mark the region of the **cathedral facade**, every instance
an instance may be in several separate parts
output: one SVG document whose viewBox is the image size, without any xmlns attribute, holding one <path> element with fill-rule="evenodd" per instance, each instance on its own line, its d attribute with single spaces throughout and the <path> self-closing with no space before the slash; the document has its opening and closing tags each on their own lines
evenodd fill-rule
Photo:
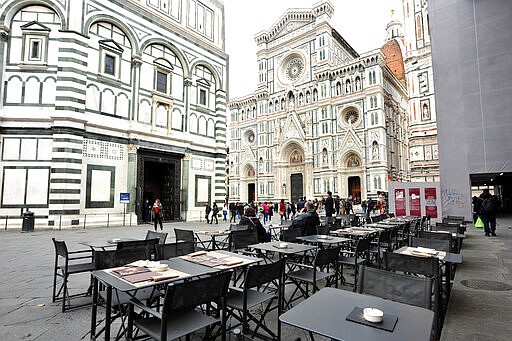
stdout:
<svg viewBox="0 0 512 341">
<path fill-rule="evenodd" d="M 360 54 L 329 24 L 335 8 L 330 1 L 323 1 L 308 9 L 290 9 L 269 29 L 256 35 L 259 83 L 255 92 L 241 98 L 231 99 L 228 105 L 230 112 L 230 135 L 228 172 L 229 178 L 229 200 L 233 202 L 272 201 L 279 199 L 297 201 L 299 197 L 320 198 L 330 191 L 343 198 L 365 199 L 377 196 L 380 191 L 387 191 L 387 181 L 409 180 L 407 95 L 404 82 L 397 77 L 383 50 L 379 49 Z"/>
<path fill-rule="evenodd" d="M 225 186 L 227 74 L 228 60 L 224 47 L 224 4 L 216 0 L 129 0 L 125 1 L 65 0 L 6 0 L 0 4 L 0 64 L 2 69 L 0 94 L 1 188 L 0 216 L 20 216 L 20 211 L 28 208 L 37 215 L 36 225 L 57 227 L 117 224 L 144 220 L 149 217 L 144 202 L 152 203 L 157 197 L 162 201 L 164 219 L 200 220 L 205 202 L 224 201 Z"/>
</svg>

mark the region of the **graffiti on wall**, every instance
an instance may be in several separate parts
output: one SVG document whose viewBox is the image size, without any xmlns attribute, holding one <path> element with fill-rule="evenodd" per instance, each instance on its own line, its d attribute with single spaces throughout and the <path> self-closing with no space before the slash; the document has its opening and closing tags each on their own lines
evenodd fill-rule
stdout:
<svg viewBox="0 0 512 341">
<path fill-rule="evenodd" d="M 454 208 L 464 208 L 466 204 L 466 200 L 465 196 L 456 189 L 454 188 L 446 188 L 441 191 L 443 209 Z"/>
</svg>

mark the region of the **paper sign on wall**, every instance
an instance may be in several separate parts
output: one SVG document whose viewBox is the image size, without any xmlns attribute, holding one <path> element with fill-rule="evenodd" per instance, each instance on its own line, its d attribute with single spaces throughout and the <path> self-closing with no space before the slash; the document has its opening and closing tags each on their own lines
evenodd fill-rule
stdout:
<svg viewBox="0 0 512 341">
<path fill-rule="evenodd" d="M 421 216 L 421 202 L 420 189 L 418 188 L 410 188 L 409 191 L 409 207 L 410 215 L 413 216 Z"/>
</svg>

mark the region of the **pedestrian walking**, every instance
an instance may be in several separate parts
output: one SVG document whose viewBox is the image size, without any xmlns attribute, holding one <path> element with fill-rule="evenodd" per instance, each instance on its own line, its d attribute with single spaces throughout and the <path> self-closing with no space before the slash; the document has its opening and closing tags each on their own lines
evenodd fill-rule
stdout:
<svg viewBox="0 0 512 341">
<path fill-rule="evenodd" d="M 162 219 L 163 213 L 162 206 L 160 200 L 161 199 L 156 199 L 152 207 L 152 212 L 154 223 L 154 230 L 157 231 L 157 225 L 159 224 L 161 230 L 163 230 L 163 226 Z"/>
</svg>

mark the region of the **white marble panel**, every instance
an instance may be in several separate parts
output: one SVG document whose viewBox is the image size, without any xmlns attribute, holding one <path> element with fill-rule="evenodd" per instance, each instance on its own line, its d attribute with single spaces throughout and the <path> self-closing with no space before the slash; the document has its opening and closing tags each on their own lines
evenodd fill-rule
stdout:
<svg viewBox="0 0 512 341">
<path fill-rule="evenodd" d="M 209 201 L 208 194 L 209 193 L 208 188 L 208 184 L 209 180 L 201 178 L 197 179 L 197 186 L 198 186 L 196 202 L 207 202 Z"/>
<path fill-rule="evenodd" d="M 52 150 L 52 139 L 39 139 L 38 141 L 37 156 L 37 160 L 51 160 Z"/>
<path fill-rule="evenodd" d="M 24 204 L 25 189 L 26 179 L 26 169 L 5 169 L 4 172 L 3 199 L 2 204 L 7 205 Z"/>
<path fill-rule="evenodd" d="M 25 86 L 25 96 L 24 103 L 39 103 L 40 86 L 40 82 L 37 78 L 31 77 L 30 79 L 26 81 Z"/>
<path fill-rule="evenodd" d="M 18 160 L 19 158 L 20 139 L 18 138 L 5 138 L 4 141 L 3 151 L 3 155 L 2 159 L 5 160 Z"/>
<path fill-rule="evenodd" d="M 91 202 L 98 201 L 103 202 L 110 201 L 110 193 L 111 173 L 110 171 L 98 170 L 92 170 L 91 177 Z"/>
<path fill-rule="evenodd" d="M 22 160 L 36 160 L 37 146 L 37 139 L 33 138 L 35 139 L 22 139 L 21 145 L 20 158 Z"/>
<path fill-rule="evenodd" d="M 27 186 L 27 190 L 26 205 L 29 207 L 34 204 L 47 204 L 48 198 L 49 169 L 28 169 Z"/>
</svg>

